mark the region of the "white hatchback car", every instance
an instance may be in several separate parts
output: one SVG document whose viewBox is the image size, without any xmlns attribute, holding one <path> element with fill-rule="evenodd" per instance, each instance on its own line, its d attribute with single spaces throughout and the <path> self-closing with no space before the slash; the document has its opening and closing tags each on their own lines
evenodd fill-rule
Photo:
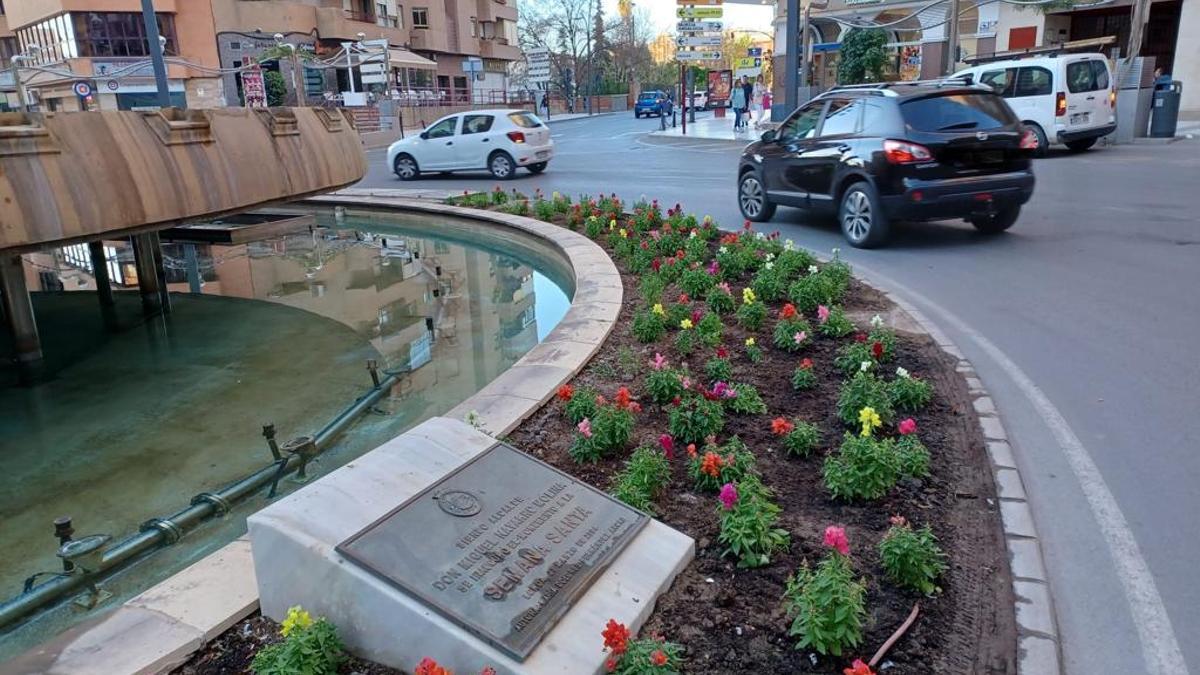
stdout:
<svg viewBox="0 0 1200 675">
<path fill-rule="evenodd" d="M 446 116 L 436 121 L 419 134 L 396 141 L 387 150 L 387 164 L 401 180 L 414 180 L 423 173 L 487 169 L 496 179 L 512 179 L 520 166 L 536 174 L 545 170 L 553 156 L 554 146 L 548 127 L 532 112 L 518 109 L 494 109 L 464 112 Z"/>
<path fill-rule="evenodd" d="M 1038 136 L 1038 154 L 1043 154 L 1050 143 L 1063 143 L 1069 150 L 1080 151 L 1090 148 L 1098 139 L 1116 130 L 1116 83 L 1107 59 L 1102 54 L 1087 53 L 1029 57 L 985 63 L 954 73 L 956 78 L 970 77 L 971 81 L 990 86 L 1005 99 L 1021 121 Z"/>
</svg>

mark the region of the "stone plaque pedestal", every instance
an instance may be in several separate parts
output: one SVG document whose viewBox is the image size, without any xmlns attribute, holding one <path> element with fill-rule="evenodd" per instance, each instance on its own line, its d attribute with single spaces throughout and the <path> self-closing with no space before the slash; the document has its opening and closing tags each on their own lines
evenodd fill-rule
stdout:
<svg viewBox="0 0 1200 675">
<path fill-rule="evenodd" d="M 601 631 L 609 617 L 626 624 L 635 632 L 652 610 L 656 598 L 692 558 L 695 544 L 690 538 L 654 520 L 639 529 L 522 660 L 474 632 L 386 578 L 345 557 L 335 549 L 492 447 L 497 441 L 454 419 L 435 418 L 378 448 L 307 487 L 249 517 L 249 530 L 263 614 L 280 621 L 290 606 L 297 604 L 336 623 L 350 650 L 356 655 L 411 672 L 422 658 L 428 656 L 455 672 L 476 673 L 489 664 L 501 673 L 587 673 L 604 671 Z M 434 536 L 410 543 L 412 548 L 431 545 Z M 539 559 L 526 551 L 527 559 Z"/>
</svg>

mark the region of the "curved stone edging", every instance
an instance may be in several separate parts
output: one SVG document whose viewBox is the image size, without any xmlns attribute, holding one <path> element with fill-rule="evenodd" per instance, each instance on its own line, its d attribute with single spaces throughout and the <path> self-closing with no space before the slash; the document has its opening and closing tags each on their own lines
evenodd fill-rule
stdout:
<svg viewBox="0 0 1200 675">
<path fill-rule="evenodd" d="M 444 415 L 453 418 L 470 420 L 492 435 L 501 436 L 511 431 L 552 397 L 559 386 L 573 378 L 600 348 L 615 325 L 623 300 L 623 286 L 619 272 L 608 254 L 595 242 L 567 228 L 526 217 L 388 195 L 386 190 L 372 190 L 369 196 L 325 196 L 307 201 L 316 204 L 383 208 L 437 215 L 445 215 L 509 227 L 537 237 L 557 248 L 568 261 L 574 273 L 575 292 L 567 313 L 550 334 L 494 380 Z"/>
<path fill-rule="evenodd" d="M 258 609 L 259 598 L 249 540 L 246 534 L 121 605 L 101 620 L 72 628 L 2 665 L 3 672 L 60 672 L 161 673 L 182 664 L 204 645 Z M 372 190 L 370 195 L 325 196 L 308 200 L 320 204 L 387 209 L 458 217 L 512 228 L 540 239 L 560 251 L 574 272 L 575 292 L 568 312 L 549 335 L 497 378 L 445 415 L 462 419 L 472 415 L 477 425 L 495 437 L 508 433 L 551 398 L 559 386 L 574 377 L 599 350 L 616 323 L 623 299 L 623 284 L 615 264 L 598 244 L 568 229 L 529 218 L 389 195 L 388 191 Z"/>
<path fill-rule="evenodd" d="M 877 280 L 856 272 L 855 278 L 886 296 L 918 327 L 932 338 L 939 348 L 958 359 L 956 370 L 965 381 L 991 461 L 1013 582 L 1014 606 L 1018 636 L 1017 675 L 1061 675 L 1063 671 L 1056 613 L 1043 560 L 1043 552 L 1020 474 L 1008 441 L 1008 435 L 992 398 L 970 362 L 952 340 L 931 320 L 910 302 Z"/>
</svg>

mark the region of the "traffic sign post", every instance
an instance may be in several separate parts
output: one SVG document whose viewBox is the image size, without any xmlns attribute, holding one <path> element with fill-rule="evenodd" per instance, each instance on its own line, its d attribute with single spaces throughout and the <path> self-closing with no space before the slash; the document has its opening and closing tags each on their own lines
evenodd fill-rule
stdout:
<svg viewBox="0 0 1200 675">
<path fill-rule="evenodd" d="M 720 32 L 724 24 L 720 21 L 681 20 L 677 22 L 677 30 L 681 33 L 714 32 Z"/>
<path fill-rule="evenodd" d="M 683 135 L 687 134 L 687 123 L 689 119 L 694 122 L 694 94 L 691 84 L 688 80 L 689 70 L 686 65 L 689 62 L 719 60 L 722 55 L 719 49 L 722 43 L 720 32 L 723 27 L 722 21 L 712 21 L 708 19 L 720 19 L 723 15 L 723 0 L 677 0 L 677 16 L 680 20 L 677 24 L 678 36 L 676 40 L 677 51 L 676 57 L 680 64 L 680 82 L 681 101 L 686 107 L 683 119 Z"/>
<path fill-rule="evenodd" d="M 702 6 L 686 5 L 677 7 L 677 17 L 683 19 L 716 19 L 723 17 L 723 8 L 719 6 Z"/>
</svg>

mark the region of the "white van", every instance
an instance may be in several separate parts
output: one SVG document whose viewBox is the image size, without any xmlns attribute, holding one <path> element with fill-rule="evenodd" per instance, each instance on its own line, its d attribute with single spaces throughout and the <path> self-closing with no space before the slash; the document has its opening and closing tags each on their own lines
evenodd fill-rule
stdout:
<svg viewBox="0 0 1200 675">
<path fill-rule="evenodd" d="M 1061 143 L 1074 151 L 1087 150 L 1099 139 L 1116 130 L 1116 84 L 1107 59 L 1102 54 L 1091 53 L 1031 57 L 991 62 L 974 66 L 954 74 L 958 78 L 969 77 L 972 82 L 989 85 L 1005 98 L 1018 117 L 1038 136 L 1038 154 L 1043 154 L 1051 142 Z"/>
</svg>

